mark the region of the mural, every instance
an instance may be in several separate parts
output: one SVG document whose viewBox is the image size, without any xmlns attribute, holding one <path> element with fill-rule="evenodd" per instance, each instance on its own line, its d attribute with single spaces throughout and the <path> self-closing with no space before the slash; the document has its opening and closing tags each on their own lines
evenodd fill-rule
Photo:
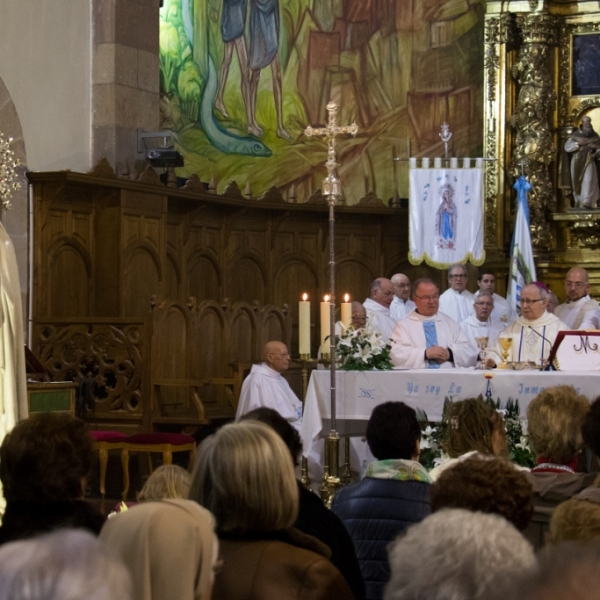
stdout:
<svg viewBox="0 0 600 600">
<path fill-rule="evenodd" d="M 325 174 L 326 144 L 301 135 L 307 124 L 324 125 L 327 103 L 332 99 L 340 105 L 339 124 L 349 124 L 355 119 L 361 129 L 358 136 L 339 143 L 342 182 L 347 203 L 354 204 L 371 191 L 387 202 L 397 190 L 402 197 L 408 196 L 408 170 L 405 164 L 392 161 L 394 156 L 441 156 L 444 150 L 438 135 L 442 121 L 447 121 L 454 133 L 452 152 L 458 156 L 482 155 L 483 6 L 480 0 L 246 0 L 165 0 L 160 16 L 161 126 L 175 131 L 175 143 L 187 163 L 176 173 L 184 178 L 196 173 L 204 182 L 214 177 L 220 192 L 234 178 L 243 189 L 248 182 L 255 198 L 275 184 L 287 197 L 303 202 L 318 188 Z"/>
</svg>

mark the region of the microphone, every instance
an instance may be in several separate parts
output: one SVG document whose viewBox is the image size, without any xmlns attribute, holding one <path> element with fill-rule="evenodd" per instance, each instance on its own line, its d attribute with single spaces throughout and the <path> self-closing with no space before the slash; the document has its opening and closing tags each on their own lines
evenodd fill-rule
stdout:
<svg viewBox="0 0 600 600">
<path fill-rule="evenodd" d="M 528 328 L 544 340 L 549 344 L 550 349 L 552 349 L 553 343 L 547 338 L 542 334 L 535 329 L 530 325 L 529 324 Z M 543 370 L 552 370 L 552 366 L 549 362 L 548 364 L 544 366 Z M 542 356 L 542 364 L 544 360 Z"/>
</svg>

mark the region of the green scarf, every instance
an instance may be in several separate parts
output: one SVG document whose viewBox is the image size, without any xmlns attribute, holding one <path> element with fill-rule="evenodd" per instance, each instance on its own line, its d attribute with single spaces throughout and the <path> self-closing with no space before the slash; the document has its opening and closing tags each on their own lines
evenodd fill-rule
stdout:
<svg viewBox="0 0 600 600">
<path fill-rule="evenodd" d="M 365 472 L 364 477 L 368 477 L 380 479 L 389 479 L 401 481 L 418 481 L 426 483 L 431 483 L 430 478 L 425 468 L 417 461 L 401 459 L 385 459 L 387 460 L 375 461 L 369 464 Z"/>
</svg>

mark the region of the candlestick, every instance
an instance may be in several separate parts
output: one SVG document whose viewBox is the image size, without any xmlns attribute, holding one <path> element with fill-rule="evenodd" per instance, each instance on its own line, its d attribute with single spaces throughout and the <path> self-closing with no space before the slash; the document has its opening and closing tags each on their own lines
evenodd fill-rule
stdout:
<svg viewBox="0 0 600 600">
<path fill-rule="evenodd" d="M 341 305 L 341 320 L 342 324 L 346 327 L 350 327 L 352 322 L 352 313 L 351 304 L 349 301 L 349 295 L 345 293 L 344 297 L 344 301 Z"/>
<path fill-rule="evenodd" d="M 329 355 L 329 343 L 326 339 L 330 334 L 330 296 L 325 294 L 324 301 L 320 303 L 321 344 L 321 351 L 322 355 Z"/>
<path fill-rule="evenodd" d="M 302 297 L 302 299 L 299 303 L 299 350 L 300 358 L 304 360 L 310 359 L 311 346 L 310 333 L 310 301 L 308 301 L 308 296 L 305 292 Z"/>
</svg>

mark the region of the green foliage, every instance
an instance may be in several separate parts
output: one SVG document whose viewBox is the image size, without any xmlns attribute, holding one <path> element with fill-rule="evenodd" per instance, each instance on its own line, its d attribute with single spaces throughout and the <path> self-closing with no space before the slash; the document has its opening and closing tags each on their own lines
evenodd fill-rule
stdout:
<svg viewBox="0 0 600 600">
<path fill-rule="evenodd" d="M 186 60 L 179 72 L 177 88 L 179 94 L 181 110 L 191 121 L 195 120 L 198 115 L 201 91 L 203 83 L 202 78 L 195 64 L 192 60 Z"/>
</svg>

